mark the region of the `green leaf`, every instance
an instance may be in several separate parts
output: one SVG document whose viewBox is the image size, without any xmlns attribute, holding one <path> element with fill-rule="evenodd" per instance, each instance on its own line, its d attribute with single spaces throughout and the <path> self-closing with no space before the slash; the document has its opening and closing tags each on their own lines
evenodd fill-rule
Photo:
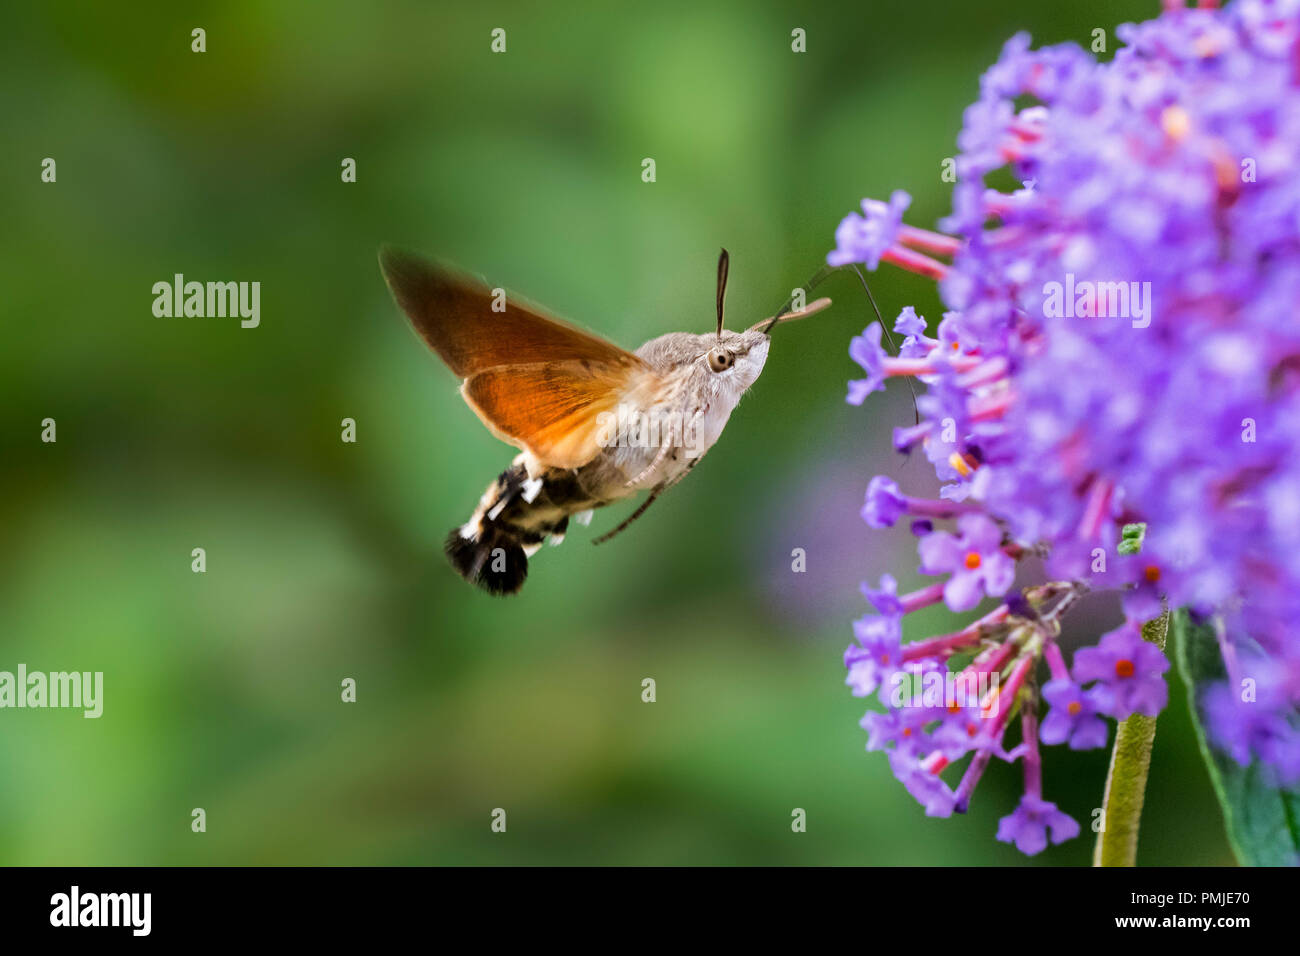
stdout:
<svg viewBox="0 0 1300 956">
<path fill-rule="evenodd" d="M 1201 750 L 1214 788 L 1223 810 L 1228 839 L 1242 865 L 1269 866 L 1293 866 L 1300 860 L 1300 794 L 1279 788 L 1270 782 L 1258 761 L 1244 768 L 1229 756 L 1212 748 L 1208 742 L 1197 704 L 1199 691 L 1227 677 L 1214 627 L 1207 622 L 1198 622 L 1183 608 L 1174 614 L 1177 664 L 1188 690 L 1189 705 Z"/>
<path fill-rule="evenodd" d="M 1123 526 L 1121 533 L 1121 539 L 1117 546 L 1118 552 L 1123 555 L 1132 555 L 1140 553 L 1144 540 L 1146 528 L 1146 523 L 1131 523 Z"/>
</svg>

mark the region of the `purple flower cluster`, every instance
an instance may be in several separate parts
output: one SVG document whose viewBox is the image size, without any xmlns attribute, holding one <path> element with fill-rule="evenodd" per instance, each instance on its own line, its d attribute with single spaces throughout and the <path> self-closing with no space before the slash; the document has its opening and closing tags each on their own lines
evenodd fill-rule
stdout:
<svg viewBox="0 0 1300 956">
<path fill-rule="evenodd" d="M 855 694 L 954 667 L 950 657 L 970 657 L 960 672 L 999 676 L 999 714 L 1021 713 L 1021 746 L 1003 751 L 999 716 L 958 753 L 960 716 L 910 708 L 868 715 L 869 749 L 888 747 L 895 772 L 932 814 L 962 808 L 991 754 L 1025 761 L 1026 798 L 997 834 L 1029 854 L 1075 834 L 1078 826 L 1042 799 L 1036 743 L 1104 746 L 1107 718 L 1157 713 L 1166 702 L 1164 654 L 1142 640 L 1139 625 L 1170 605 L 1214 616 L 1224 634 L 1228 681 L 1203 700 L 1212 739 L 1240 762 L 1263 761 L 1287 784 L 1300 782 L 1300 644 L 1293 622 L 1300 619 L 1300 182 L 1300 0 L 1243 0 L 1227 10 L 1174 8 L 1152 21 L 1117 29 L 1126 46 L 1103 64 L 1072 43 L 1032 51 L 1024 34 L 1010 40 L 963 118 L 952 214 L 937 233 L 903 224 L 908 196 L 864 204 L 838 228 L 830 264 L 886 262 L 936 279 L 948 310 L 934 331 L 909 307 L 893 325 L 905 339 L 897 357 L 885 353 L 878 324 L 854 339 L 850 352 L 867 376 L 850 384 L 849 400 L 858 405 L 890 377 L 913 376 L 926 385 L 919 424 L 894 431 L 897 449 L 923 452 L 944 484 L 938 501 L 911 499 L 885 476 L 871 481 L 862 513 L 869 526 L 887 527 L 908 516 L 919 541 L 920 571 L 947 579 L 897 603 L 970 611 L 986 596 L 1005 599 L 996 611 L 957 633 L 904 646 L 895 605 L 857 625 L 859 643 L 846 657 Z M 1059 614 L 1084 589 L 1119 589 L 1129 623 L 1075 654 L 1071 672 L 1056 645 Z M 1050 583 L 1010 594 L 1017 560 L 1030 554 L 1044 557 Z M 957 789 L 948 791 L 938 771 L 966 752 L 974 754 Z M 1007 169 L 1025 188 L 1006 194 L 984 186 L 987 174 Z M 1036 661 L 1045 660 L 1052 678 L 1037 688 Z M 1138 546 L 1122 532 L 1145 524 Z M 955 520 L 956 534 L 934 529 L 944 520 Z M 1052 708 L 1037 727 L 1039 698 Z"/>
</svg>

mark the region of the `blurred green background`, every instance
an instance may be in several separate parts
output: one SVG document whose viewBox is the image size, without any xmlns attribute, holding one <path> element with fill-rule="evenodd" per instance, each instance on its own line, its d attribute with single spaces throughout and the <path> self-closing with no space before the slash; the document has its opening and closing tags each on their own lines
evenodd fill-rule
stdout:
<svg viewBox="0 0 1300 956">
<path fill-rule="evenodd" d="M 397 863 L 1025 864 L 993 834 L 1020 794 L 1019 768 L 993 766 L 965 819 L 927 820 L 865 743 L 839 659 L 864 604 L 856 584 L 891 570 L 913 586 L 916 555 L 906 533 L 871 532 L 856 517 L 867 478 L 887 469 L 912 491 L 934 492 L 926 465 L 893 457 L 888 433 L 912 416 L 906 388 L 847 407 L 848 340 L 868 322 L 867 302 L 850 277 L 831 279 L 832 311 L 778 332 L 766 371 L 703 466 L 611 545 L 589 546 L 630 509 L 611 509 L 537 557 L 519 598 L 493 601 L 453 576 L 440 545 L 511 455 L 458 400 L 454 378 L 418 343 L 389 299 L 374 259 L 380 242 L 394 241 L 461 263 L 630 348 L 664 331 L 709 329 L 717 247 L 731 251 L 730 326 L 742 327 L 771 312 L 823 262 L 838 222 L 863 196 L 910 190 L 912 223 L 932 225 L 948 208 L 940 173 L 982 72 L 1011 33 L 1028 28 L 1037 42 L 1090 41 L 1092 29 L 1154 15 L 1156 3 L 956 3 L 350 4 L 332 2 L 18 6 L 3 35 L 2 251 L 0 669 L 103 670 L 106 712 L 98 722 L 69 711 L 0 711 L 0 862 L 11 864 Z M 1176 685 L 1158 736 L 1139 859 L 1153 865 L 1231 862 Z M 192 279 L 261 281 L 261 328 L 219 318 L 155 319 L 151 286 L 179 271 Z M 1085 835 L 1030 862 L 1086 864 L 1107 755 L 1048 751 L 1046 793 L 1085 825 Z M 931 283 L 887 269 L 872 284 L 889 316 L 908 303 L 935 321 L 942 311 Z M 1079 638 L 1113 622 L 1114 607 L 1096 601 L 1068 624 Z M 939 612 L 913 622 L 912 638 L 951 625 Z M 489 53 L 492 28 L 507 29 L 507 53 Z M 44 417 L 57 419 L 57 445 L 38 440 Z M 342 418 L 357 419 L 358 443 L 340 442 Z M 358 703 L 340 702 L 342 678 L 357 679 Z M 42 158 L 57 159 L 57 184 L 40 182 Z M 207 53 L 190 52 L 192 28 L 207 29 Z M 342 158 L 356 158 L 358 182 L 340 182 Z M 208 572 L 191 573 L 192 548 L 206 548 Z M 495 807 L 507 809 L 508 833 L 489 831 Z M 190 832 L 193 807 L 207 810 L 207 833 Z M 807 833 L 790 832 L 794 807 L 808 811 Z M 807 54 L 790 52 L 793 28 L 806 29 Z M 657 680 L 657 703 L 641 702 L 642 678 Z M 791 573 L 794 547 L 807 549 L 807 573 Z M 641 182 L 642 158 L 656 159 L 657 183 Z"/>
</svg>

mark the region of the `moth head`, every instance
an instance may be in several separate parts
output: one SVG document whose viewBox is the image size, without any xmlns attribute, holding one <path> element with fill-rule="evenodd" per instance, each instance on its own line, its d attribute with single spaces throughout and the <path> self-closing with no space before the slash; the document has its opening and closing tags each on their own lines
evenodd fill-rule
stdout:
<svg viewBox="0 0 1300 956">
<path fill-rule="evenodd" d="M 710 344 L 708 336 L 702 336 L 707 347 L 701 358 L 711 374 L 719 377 L 717 390 L 732 392 L 736 397 L 756 381 L 763 368 L 768 351 L 769 339 L 765 333 L 754 329 L 741 333 L 730 332 L 723 329 L 725 297 L 729 267 L 729 253 L 723 248 L 718 259 L 716 295 L 716 331 Z"/>
<path fill-rule="evenodd" d="M 819 299 L 800 308 L 760 322 L 743 332 L 728 331 L 723 327 L 725 295 L 729 265 L 729 254 L 723 248 L 718 261 L 716 305 L 716 331 L 703 334 L 673 333 L 648 342 L 637 353 L 664 374 L 685 379 L 692 390 L 730 399 L 732 405 L 756 381 L 764 368 L 770 345 L 770 331 L 777 324 L 813 314 L 830 305 L 830 299 Z"/>
<path fill-rule="evenodd" d="M 721 330 L 713 336 L 701 336 L 704 349 L 699 361 L 714 376 L 718 377 L 720 385 L 724 383 L 734 389 L 742 391 L 751 386 L 761 374 L 768 354 L 771 339 L 756 328 L 742 333 Z"/>
</svg>

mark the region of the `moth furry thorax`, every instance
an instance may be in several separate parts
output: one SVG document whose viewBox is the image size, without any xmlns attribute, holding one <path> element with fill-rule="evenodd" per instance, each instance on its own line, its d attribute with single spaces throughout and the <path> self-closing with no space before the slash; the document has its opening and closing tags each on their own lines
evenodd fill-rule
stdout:
<svg viewBox="0 0 1300 956">
<path fill-rule="evenodd" d="M 687 458 L 699 458 L 716 443 L 741 397 L 756 382 L 764 367 L 771 339 L 760 331 L 752 329 L 742 333 L 723 330 L 721 334 L 669 333 L 646 342 L 635 352 L 671 384 L 667 394 L 655 408 L 662 414 L 679 414 L 696 425 L 696 441 L 682 443 Z M 716 372 L 709 364 L 709 354 L 720 348 L 733 357 L 726 368 Z"/>
</svg>

